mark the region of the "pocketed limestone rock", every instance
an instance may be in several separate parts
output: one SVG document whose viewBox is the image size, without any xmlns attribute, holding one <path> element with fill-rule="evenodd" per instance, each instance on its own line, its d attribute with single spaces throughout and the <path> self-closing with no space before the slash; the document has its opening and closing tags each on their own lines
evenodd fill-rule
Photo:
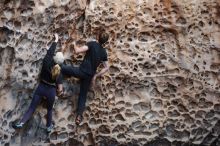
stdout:
<svg viewBox="0 0 220 146">
<path fill-rule="evenodd" d="M 216 0 L 190 0 L 153 0 L 149 1 L 141 0 L 113 0 L 109 1 L 103 0 L 32 0 L 28 1 L 22 0 L 3 0 L 0 4 L 0 111 L 0 145 L 46 145 L 87 146 L 91 145 L 106 146 L 120 145 L 169 146 L 199 145 L 214 146 L 220 145 L 220 58 L 220 2 Z M 56 51 L 62 51 L 66 59 L 65 64 L 79 65 L 84 55 L 73 55 L 73 41 L 82 44 L 94 37 L 103 29 L 110 35 L 110 40 L 104 45 L 107 49 L 110 68 L 108 73 L 97 80 L 97 88 L 89 91 L 82 125 L 75 126 L 75 113 L 79 91 L 79 80 L 70 77 L 64 81 L 65 92 L 63 98 L 56 98 L 53 115 L 55 126 L 54 130 L 49 134 L 45 133 L 46 115 L 46 106 L 44 100 L 38 107 L 31 119 L 21 131 L 15 131 L 12 127 L 12 123 L 21 117 L 27 109 L 30 103 L 38 82 L 43 58 L 55 32 L 59 34 L 60 38 Z"/>
</svg>

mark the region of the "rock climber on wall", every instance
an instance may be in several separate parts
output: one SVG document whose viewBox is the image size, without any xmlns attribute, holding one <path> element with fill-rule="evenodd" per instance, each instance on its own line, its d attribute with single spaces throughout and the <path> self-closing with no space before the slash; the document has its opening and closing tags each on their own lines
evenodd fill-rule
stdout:
<svg viewBox="0 0 220 146">
<path fill-rule="evenodd" d="M 43 97 L 45 97 L 47 102 L 47 125 L 46 123 L 47 128 L 47 132 L 51 132 L 52 129 L 54 125 L 52 123 L 52 110 L 55 99 L 56 93 L 56 87 L 57 89 L 57 94 L 60 95 L 63 93 L 62 81 L 62 77 L 61 68 L 59 64 L 63 64 L 64 58 L 62 52 L 57 52 L 55 56 L 54 55 L 56 48 L 56 47 L 58 40 L 58 36 L 59 35 L 55 34 L 55 40 L 52 44 L 48 50 L 46 55 L 43 60 L 43 64 L 42 69 L 40 75 L 40 82 L 35 92 L 32 100 L 28 110 L 27 111 L 19 122 L 13 125 L 13 128 L 18 129 L 23 127 L 23 126 L 30 118 Z"/>
<path fill-rule="evenodd" d="M 80 78 L 80 91 L 78 101 L 77 115 L 76 116 L 75 122 L 77 125 L 81 123 L 83 118 L 83 112 L 85 108 L 86 98 L 87 100 L 87 94 L 91 84 L 94 85 L 97 77 L 101 76 L 108 71 L 109 67 L 108 68 L 107 54 L 106 50 L 103 46 L 108 40 L 109 37 L 107 33 L 101 32 L 98 36 L 98 40 L 90 41 L 89 43 L 88 41 L 86 45 L 80 47 L 78 46 L 74 43 L 74 49 L 73 49 L 76 54 L 81 53 L 85 53 L 84 59 L 83 60 L 79 67 L 70 66 L 64 65 L 61 66 L 62 74 L 69 76 L 73 76 L 77 78 Z M 96 72 L 97 68 L 102 63 L 104 67 L 102 68 L 100 72 Z"/>
</svg>

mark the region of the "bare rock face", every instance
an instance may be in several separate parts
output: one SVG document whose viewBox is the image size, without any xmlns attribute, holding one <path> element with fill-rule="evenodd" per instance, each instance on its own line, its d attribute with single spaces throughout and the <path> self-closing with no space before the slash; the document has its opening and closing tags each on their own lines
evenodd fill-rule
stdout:
<svg viewBox="0 0 220 146">
<path fill-rule="evenodd" d="M 102 0 L 3 0 L 0 4 L 0 104 L 0 144 L 5 146 L 14 145 L 53 145 L 86 146 L 92 145 L 105 146 L 116 146 L 121 145 L 128 146 L 186 146 L 190 145 L 219 146 L 220 142 L 220 0 L 114 0 L 108 1 Z M 72 41 L 79 41 L 84 42 L 94 37 L 101 29 L 105 29 L 110 35 L 110 40 L 106 45 L 110 67 L 110 72 L 98 80 L 96 89 L 89 92 L 83 123 L 77 127 L 74 122 L 76 105 L 79 91 L 79 81 L 73 78 L 64 81 L 65 93 L 65 98 L 57 98 L 54 106 L 53 119 L 55 123 L 55 129 L 49 135 L 45 131 L 45 122 L 46 110 L 44 101 L 40 104 L 32 117 L 22 130 L 16 131 L 11 127 L 12 123 L 21 117 L 29 106 L 34 90 L 37 86 L 42 60 L 46 52 L 46 48 L 50 46 L 53 35 L 57 31 L 61 37 L 57 49 L 64 52 L 67 64 L 78 65 L 83 56 L 72 55 Z"/>
</svg>

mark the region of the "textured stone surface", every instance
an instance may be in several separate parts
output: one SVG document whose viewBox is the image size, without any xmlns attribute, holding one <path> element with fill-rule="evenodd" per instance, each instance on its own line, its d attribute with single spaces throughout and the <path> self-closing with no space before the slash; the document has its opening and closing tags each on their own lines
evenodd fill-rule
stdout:
<svg viewBox="0 0 220 146">
<path fill-rule="evenodd" d="M 148 146 L 190 146 L 195 145 L 220 146 L 220 136 L 220 0 L 113 0 L 109 1 L 103 0 L 35 0 L 1 0 L 0 5 L 0 124 L 0 145 L 56 145 L 85 146 L 89 145 L 112 146 L 120 145 L 131 146 L 143 145 Z M 10 125 L 26 111 L 30 103 L 33 92 L 37 84 L 41 63 L 54 32 L 58 32 L 60 36 L 60 42 L 58 48 L 64 52 L 67 64 L 79 64 L 82 57 L 70 54 L 73 41 L 81 40 L 86 41 L 95 36 L 100 27 L 104 28 L 112 35 L 107 47 L 109 56 L 110 72 L 97 81 L 98 87 L 90 91 L 82 125 L 77 127 L 74 123 L 77 97 L 79 90 L 79 82 L 73 78 L 66 80 L 64 84 L 65 88 L 65 98 L 56 100 L 53 117 L 55 124 L 55 129 L 49 136 L 45 132 L 45 119 L 46 111 L 44 102 L 40 105 L 31 119 L 21 131 L 14 131 Z"/>
</svg>

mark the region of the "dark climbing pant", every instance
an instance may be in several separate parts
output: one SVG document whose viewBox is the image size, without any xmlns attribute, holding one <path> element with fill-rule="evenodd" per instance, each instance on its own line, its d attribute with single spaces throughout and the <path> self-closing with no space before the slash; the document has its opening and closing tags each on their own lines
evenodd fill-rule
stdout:
<svg viewBox="0 0 220 146">
<path fill-rule="evenodd" d="M 55 101 L 56 89 L 55 87 L 44 83 L 40 83 L 37 88 L 35 92 L 29 108 L 25 114 L 24 115 L 21 121 L 21 122 L 25 123 L 32 115 L 34 111 L 35 111 L 37 106 L 40 102 L 42 98 L 42 97 L 46 97 L 47 105 L 47 125 L 46 125 L 47 127 L 51 125 L 52 119 L 52 112 L 54 101 Z"/>
<path fill-rule="evenodd" d="M 61 67 L 62 71 L 63 74 L 68 76 L 72 76 L 80 79 L 80 91 L 79 95 L 78 102 L 77 114 L 82 114 L 85 109 L 85 105 L 87 97 L 87 94 L 89 90 L 92 79 L 92 76 L 85 73 L 81 71 L 79 67 L 69 66 L 62 65 Z"/>
</svg>

